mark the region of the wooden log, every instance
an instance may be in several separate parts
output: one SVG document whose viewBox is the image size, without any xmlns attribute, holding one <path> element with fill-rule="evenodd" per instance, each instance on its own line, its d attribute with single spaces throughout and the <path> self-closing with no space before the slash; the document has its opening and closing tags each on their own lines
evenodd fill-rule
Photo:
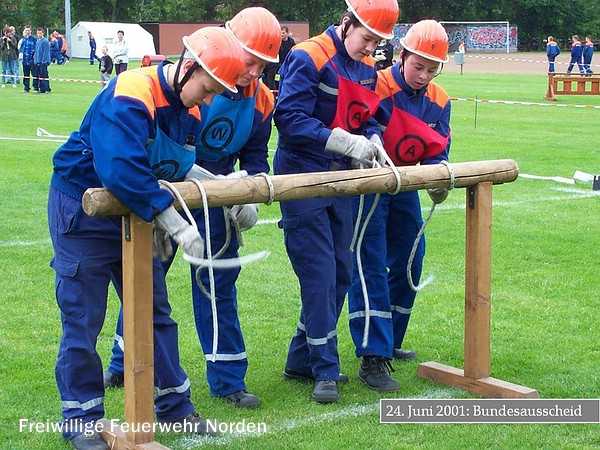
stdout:
<svg viewBox="0 0 600 450">
<path fill-rule="evenodd" d="M 382 192 L 394 192 L 397 187 L 396 177 L 391 168 L 371 169 L 276 175 L 270 177 L 273 187 L 273 201 L 281 201 L 314 198 L 337 197 Z M 202 184 L 207 194 L 208 203 L 210 207 L 252 203 L 267 203 L 270 198 L 269 184 L 265 178 L 257 176 L 237 179 L 226 179 L 203 181 Z M 514 181 L 518 175 L 518 166 L 514 160 L 493 160 L 456 163 L 451 164 L 454 174 L 456 188 L 463 188 L 483 182 L 498 184 Z M 416 166 L 398 167 L 401 179 L 401 191 L 408 191 L 438 187 L 448 187 L 450 180 L 449 169 L 443 165 Z M 105 188 L 92 188 L 83 193 L 83 210 L 90 216 L 121 216 L 129 213 L 129 209 Z M 174 184 L 189 208 L 198 208 L 202 206 L 201 196 L 195 183 L 188 181 Z M 179 202 L 175 201 L 174 206 L 180 208 Z"/>
</svg>

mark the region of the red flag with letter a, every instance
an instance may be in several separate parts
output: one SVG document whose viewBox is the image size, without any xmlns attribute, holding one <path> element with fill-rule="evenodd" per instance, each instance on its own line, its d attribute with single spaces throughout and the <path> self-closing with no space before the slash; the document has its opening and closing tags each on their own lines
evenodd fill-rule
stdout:
<svg viewBox="0 0 600 450">
<path fill-rule="evenodd" d="M 396 166 L 416 164 L 424 159 L 434 156 L 444 151 L 448 142 L 448 138 L 441 135 L 424 122 L 412 115 L 394 106 L 390 121 L 385 131 L 382 136 L 385 149 L 390 158 Z"/>
</svg>

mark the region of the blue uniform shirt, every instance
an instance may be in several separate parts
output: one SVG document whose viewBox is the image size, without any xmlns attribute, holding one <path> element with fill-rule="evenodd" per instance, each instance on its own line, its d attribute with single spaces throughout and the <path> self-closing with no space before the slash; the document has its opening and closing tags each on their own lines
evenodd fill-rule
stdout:
<svg viewBox="0 0 600 450">
<path fill-rule="evenodd" d="M 157 126 L 172 140 L 181 145 L 187 144 L 192 145 L 199 125 L 199 110 L 197 106 L 187 109 L 168 85 L 163 73 L 163 66 L 169 62 L 164 62 L 159 65 L 124 72 L 99 93 L 88 110 L 78 131 L 73 132 L 68 141 L 59 148 L 53 157 L 54 171 L 51 183 L 58 190 L 77 199 L 81 198 L 86 189 L 94 187 L 105 187 L 142 219 L 150 221 L 159 213 L 165 210 L 173 201 L 172 195 L 159 187 L 158 181 L 151 168 L 146 147 L 149 139 L 155 139 Z"/>
<path fill-rule="evenodd" d="M 338 159 L 339 155 L 324 151 L 326 143 L 331 134 L 329 127 L 335 117 L 337 104 L 338 74 L 367 88 L 374 90 L 376 79 L 375 60 L 369 56 L 360 61 L 354 61 L 348 54 L 344 45 L 335 33 L 335 28 L 333 24 L 322 34 L 296 45 L 290 52 L 280 69 L 280 90 L 274 120 L 279 132 L 278 147 L 295 153 L 311 153 L 323 158 Z M 363 134 L 368 137 L 380 133 L 377 124 L 372 117 L 362 125 Z M 321 47 L 327 51 L 329 59 Z"/>
</svg>

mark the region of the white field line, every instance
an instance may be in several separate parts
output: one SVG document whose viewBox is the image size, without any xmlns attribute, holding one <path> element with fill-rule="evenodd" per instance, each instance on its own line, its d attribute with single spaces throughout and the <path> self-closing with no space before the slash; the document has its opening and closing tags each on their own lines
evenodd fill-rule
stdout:
<svg viewBox="0 0 600 450">
<path fill-rule="evenodd" d="M 600 191 L 585 190 L 581 189 L 562 187 L 553 187 L 552 190 L 564 193 L 568 195 L 561 195 L 531 198 L 515 201 L 504 202 L 502 201 L 493 201 L 493 207 L 507 207 L 525 204 L 554 201 L 576 200 L 596 197 L 600 197 Z M 11 241 L 0 241 L 0 248 L 5 247 L 20 247 L 42 245 L 50 244 L 50 239 L 30 241 L 19 240 Z M 444 204 L 436 206 L 436 210 L 441 211 L 465 210 L 465 203 L 453 204 Z M 278 223 L 280 219 L 264 219 L 258 221 L 256 225 L 269 225 Z"/>
<path fill-rule="evenodd" d="M 266 431 L 262 433 L 230 433 L 217 437 L 186 436 L 176 441 L 177 448 L 190 449 L 198 448 L 207 445 L 229 445 L 238 440 L 242 440 L 269 435 L 276 435 L 305 427 L 319 426 L 329 423 L 348 418 L 355 418 L 375 413 L 379 411 L 379 402 L 370 404 L 362 405 L 357 404 L 344 407 L 334 411 L 330 411 L 320 414 L 300 419 L 287 419 L 281 420 L 272 424 L 266 424 Z M 461 390 L 450 388 L 433 388 L 425 391 L 422 395 L 411 397 L 421 399 L 442 399 L 455 398 L 457 394 Z M 261 422 L 259 420 L 253 423 Z"/>
<path fill-rule="evenodd" d="M 52 142 L 58 143 L 62 143 L 66 142 L 67 139 L 58 139 L 36 138 L 24 138 L 4 137 L 0 136 L 0 140 L 13 141 L 35 142 L 43 143 Z"/>
</svg>

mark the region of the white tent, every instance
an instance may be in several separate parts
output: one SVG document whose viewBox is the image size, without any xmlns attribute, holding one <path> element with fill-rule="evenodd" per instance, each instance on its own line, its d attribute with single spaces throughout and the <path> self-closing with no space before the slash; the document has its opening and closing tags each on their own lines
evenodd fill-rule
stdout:
<svg viewBox="0 0 600 450">
<path fill-rule="evenodd" d="M 72 28 L 70 48 L 68 53 L 73 57 L 78 58 L 89 58 L 90 50 L 89 44 L 88 31 L 91 31 L 96 41 L 97 47 L 96 53 L 98 57 L 102 57 L 102 48 L 105 44 L 109 50 L 111 55 L 113 46 L 117 39 L 117 32 L 121 29 L 124 33 L 124 39 L 127 43 L 128 47 L 128 57 L 136 59 L 140 59 L 145 55 L 156 55 L 155 47 L 152 35 L 138 24 L 126 23 L 88 22 L 83 21 L 78 23 Z"/>
</svg>

